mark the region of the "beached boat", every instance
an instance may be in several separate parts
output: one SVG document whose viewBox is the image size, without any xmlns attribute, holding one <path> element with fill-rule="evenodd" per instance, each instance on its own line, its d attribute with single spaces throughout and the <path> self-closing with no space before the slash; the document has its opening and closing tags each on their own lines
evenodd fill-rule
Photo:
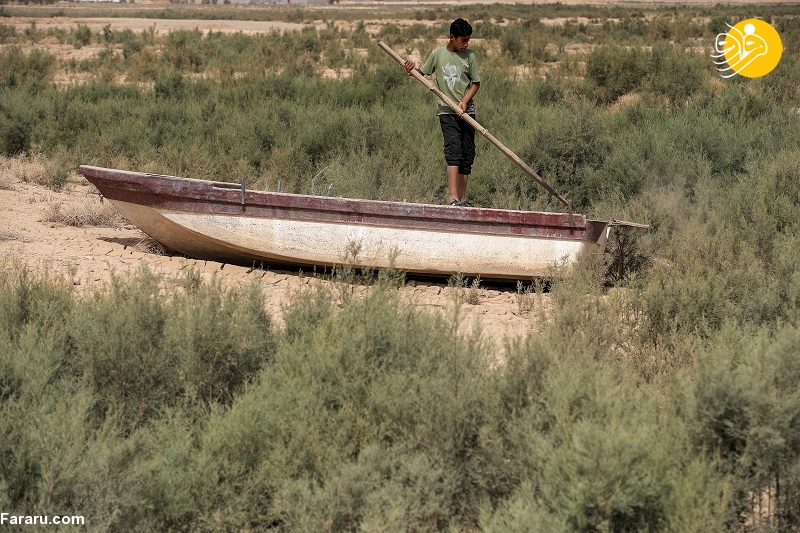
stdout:
<svg viewBox="0 0 800 533">
<path fill-rule="evenodd" d="M 625 222 L 588 220 L 580 214 L 533 212 L 365 200 L 250 190 L 239 184 L 149 174 L 81 165 L 80 171 L 133 224 L 168 248 L 193 258 L 267 267 L 284 265 L 329 267 L 342 264 L 379 269 L 389 267 L 412 273 L 440 275 L 462 274 L 490 279 L 526 279 L 553 274 L 553 269 L 573 264 L 582 253 L 603 251 L 612 225 L 639 225 Z"/>
</svg>

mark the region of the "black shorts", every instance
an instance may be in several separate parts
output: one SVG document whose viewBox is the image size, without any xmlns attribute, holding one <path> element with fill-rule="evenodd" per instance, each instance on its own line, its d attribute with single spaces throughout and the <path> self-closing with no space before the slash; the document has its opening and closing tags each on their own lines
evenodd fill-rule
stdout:
<svg viewBox="0 0 800 533">
<path fill-rule="evenodd" d="M 444 140 L 444 154 L 447 166 L 459 166 L 459 174 L 470 175 L 475 155 L 475 129 L 464 120 L 453 114 L 441 114 L 439 118 Z M 475 115 L 469 115 L 474 119 Z"/>
</svg>

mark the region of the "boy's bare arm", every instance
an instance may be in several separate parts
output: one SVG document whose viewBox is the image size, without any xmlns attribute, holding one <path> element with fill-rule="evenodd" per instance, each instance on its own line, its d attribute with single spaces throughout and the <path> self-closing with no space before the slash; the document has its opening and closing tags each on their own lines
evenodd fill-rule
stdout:
<svg viewBox="0 0 800 533">
<path fill-rule="evenodd" d="M 459 107 L 462 109 L 465 113 L 467 109 L 470 102 L 477 92 L 480 86 L 480 82 L 474 82 L 466 92 L 463 98 L 459 104 Z"/>
</svg>

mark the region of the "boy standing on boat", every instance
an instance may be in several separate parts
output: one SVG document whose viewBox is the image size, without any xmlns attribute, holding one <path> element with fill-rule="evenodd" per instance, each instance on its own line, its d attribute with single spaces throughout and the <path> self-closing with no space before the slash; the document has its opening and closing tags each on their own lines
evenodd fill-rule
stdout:
<svg viewBox="0 0 800 533">
<path fill-rule="evenodd" d="M 459 18 L 452 22 L 448 44 L 434 49 L 428 58 L 418 71 L 427 76 L 436 73 L 436 87 L 458 104 L 462 111 L 475 118 L 475 109 L 473 98 L 481 85 L 475 53 L 468 49 L 473 27 L 466 20 Z M 466 187 L 475 155 L 475 130 L 452 109 L 440 100 L 437 111 L 443 135 L 448 184 L 451 205 L 455 206 L 472 207 L 465 200 Z M 404 65 L 409 75 L 415 67 L 411 61 L 406 61 Z"/>
</svg>

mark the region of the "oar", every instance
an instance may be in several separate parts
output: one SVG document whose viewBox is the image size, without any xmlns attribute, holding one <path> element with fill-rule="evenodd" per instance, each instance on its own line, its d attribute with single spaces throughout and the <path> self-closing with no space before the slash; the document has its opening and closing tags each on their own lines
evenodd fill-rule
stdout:
<svg viewBox="0 0 800 533">
<path fill-rule="evenodd" d="M 468 123 L 499 149 L 518 166 L 533 178 L 549 192 L 568 207 L 570 215 L 573 211 L 572 202 L 564 198 L 557 192 L 532 169 L 513 152 L 492 135 L 481 125 L 474 119 L 466 113 L 463 110 L 416 69 L 411 71 L 411 75 L 439 97 L 442 101 L 455 111 L 457 115 Z M 398 54 L 382 41 L 377 44 L 402 66 L 405 62 Z"/>
</svg>

